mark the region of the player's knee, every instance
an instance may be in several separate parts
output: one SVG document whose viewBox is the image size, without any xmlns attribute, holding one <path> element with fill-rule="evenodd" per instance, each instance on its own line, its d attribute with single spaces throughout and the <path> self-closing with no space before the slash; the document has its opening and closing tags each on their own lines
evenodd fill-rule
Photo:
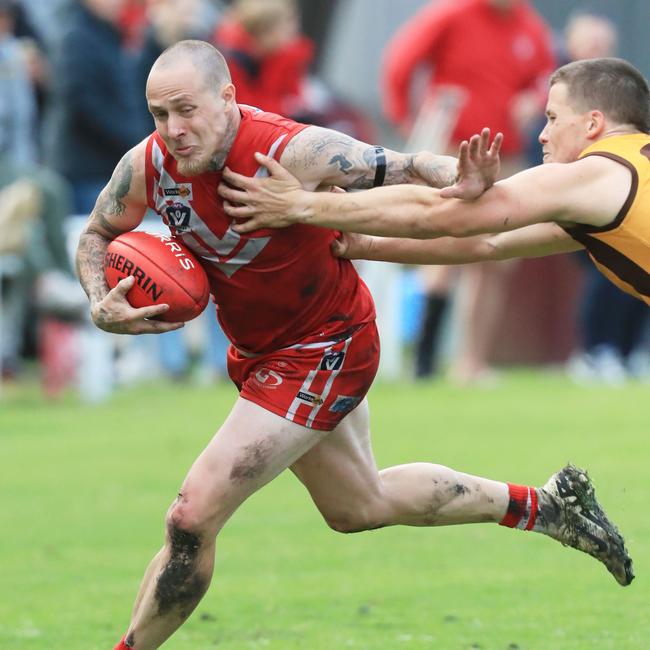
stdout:
<svg viewBox="0 0 650 650">
<path fill-rule="evenodd" d="M 182 493 L 180 493 L 175 501 L 169 509 L 167 514 L 166 523 L 168 534 L 172 531 L 182 531 L 188 533 L 200 535 L 204 535 L 210 531 L 213 514 L 202 507 L 198 499 L 193 499 Z"/>
<path fill-rule="evenodd" d="M 324 514 L 324 518 L 328 526 L 334 531 L 346 534 L 356 533 L 383 527 L 385 525 L 366 513 L 337 512 L 339 513 Z"/>
</svg>

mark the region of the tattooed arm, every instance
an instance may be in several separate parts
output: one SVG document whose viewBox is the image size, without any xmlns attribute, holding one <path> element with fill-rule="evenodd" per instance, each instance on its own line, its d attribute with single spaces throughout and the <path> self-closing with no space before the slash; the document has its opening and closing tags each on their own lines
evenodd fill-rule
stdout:
<svg viewBox="0 0 650 650">
<path fill-rule="evenodd" d="M 384 180 L 378 184 L 419 184 L 442 188 L 453 184 L 457 173 L 457 159 L 451 156 L 437 155 L 427 152 L 406 154 L 372 146 L 333 130 L 317 127 L 309 127 L 298 134 L 288 143 L 280 159 L 281 164 L 298 178 L 306 189 L 314 189 L 319 186 L 337 186 L 349 189 L 368 189 L 373 187 L 377 173 L 377 165 L 383 156 L 385 163 Z"/>
<path fill-rule="evenodd" d="M 182 323 L 169 323 L 147 320 L 168 310 L 168 305 L 163 305 L 134 309 L 128 303 L 126 295 L 133 285 L 134 279 L 131 275 L 123 279 L 110 291 L 104 276 L 103 263 L 109 242 L 122 233 L 132 230 L 142 221 L 146 208 L 146 196 L 144 166 L 145 143 L 142 142 L 125 154 L 115 169 L 109 182 L 100 194 L 80 238 L 76 255 L 76 266 L 80 281 L 89 298 L 91 316 L 96 326 L 108 332 L 133 334 L 162 332 L 181 327 Z"/>
<path fill-rule="evenodd" d="M 282 227 L 307 220 L 315 225 L 343 229 L 353 229 L 348 215 L 339 215 L 336 223 L 315 218 L 311 210 L 313 201 L 330 201 L 322 195 L 318 198 L 306 190 L 335 186 L 351 189 L 366 189 L 378 185 L 410 184 L 425 187 L 398 188 L 390 195 L 386 187 L 378 200 L 383 208 L 394 213 L 393 206 L 384 204 L 384 198 L 392 197 L 401 208 L 403 193 L 426 197 L 433 193 L 441 197 L 454 197 L 467 200 L 474 200 L 493 184 L 499 172 L 499 152 L 503 135 L 497 134 L 490 145 L 490 130 L 486 129 L 461 144 L 458 159 L 429 153 L 403 154 L 370 146 L 333 131 L 311 127 L 299 134 L 288 144 L 280 159 L 282 166 L 269 157 L 256 154 L 257 161 L 269 170 L 270 178 L 249 178 L 226 169 L 218 192 L 226 201 L 225 210 L 232 217 L 249 219 L 234 228 L 240 233 L 267 227 Z M 394 214 L 390 221 L 399 221 L 401 217 Z M 435 188 L 443 188 L 438 195 Z M 383 156 L 385 169 L 381 168 Z"/>
</svg>

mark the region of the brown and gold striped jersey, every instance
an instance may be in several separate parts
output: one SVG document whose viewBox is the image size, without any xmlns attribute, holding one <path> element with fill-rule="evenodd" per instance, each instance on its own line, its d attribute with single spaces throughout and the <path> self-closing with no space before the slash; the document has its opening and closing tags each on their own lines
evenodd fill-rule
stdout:
<svg viewBox="0 0 650 650">
<path fill-rule="evenodd" d="M 564 228 L 568 233 L 585 247 L 593 261 L 601 272 L 621 289 L 650 304 L 650 135 L 639 133 L 608 137 L 589 146 L 580 154 L 580 158 L 593 155 L 604 156 L 625 165 L 632 173 L 632 184 L 627 199 L 613 222 L 603 227 L 597 227 L 582 224 Z"/>
</svg>

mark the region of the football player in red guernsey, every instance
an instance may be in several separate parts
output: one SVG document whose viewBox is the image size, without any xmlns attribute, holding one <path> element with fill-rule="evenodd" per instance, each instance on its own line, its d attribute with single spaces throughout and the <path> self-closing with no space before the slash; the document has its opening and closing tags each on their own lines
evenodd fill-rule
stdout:
<svg viewBox="0 0 650 650">
<path fill-rule="evenodd" d="M 224 423 L 192 466 L 166 516 L 166 542 L 147 569 L 134 607 L 130 626 L 116 649 L 150 650 L 158 647 L 186 620 L 208 588 L 213 572 L 216 535 L 243 500 L 289 467 L 304 484 L 329 525 L 339 532 L 353 532 L 397 524 L 422 526 L 491 521 L 545 533 L 599 555 L 622 584 L 631 581 L 629 562 L 617 533 L 583 517 L 572 495 L 583 475 L 573 468 L 562 470 L 542 489 L 477 478 L 429 462 L 403 465 L 378 471 L 371 450 L 366 395 L 377 369 L 379 349 L 372 298 L 349 261 L 332 257 L 329 249 L 335 233 L 307 225 L 239 234 L 225 213 L 217 189 L 224 166 L 245 175 L 264 173 L 253 155 L 258 150 L 282 162 L 309 190 L 335 185 L 347 188 L 367 188 L 383 183 L 416 183 L 447 187 L 455 181 L 456 159 L 427 153 L 404 155 L 365 144 L 339 133 L 301 124 L 239 104 L 221 53 L 205 42 L 182 41 L 164 52 L 152 67 L 147 86 L 147 98 L 157 131 L 125 155 L 99 197 L 78 246 L 77 265 L 95 324 L 106 331 L 131 334 L 164 332 L 183 325 L 150 319 L 167 309 L 162 306 L 133 309 L 124 298 L 134 279 L 128 276 L 109 292 L 101 268 L 109 240 L 139 225 L 148 206 L 160 214 L 172 232 L 195 253 L 208 273 L 221 324 L 232 342 L 228 357 L 229 374 L 241 393 Z M 482 147 L 478 164 L 464 166 L 455 189 L 461 196 L 476 196 L 492 183 L 498 168 L 497 148 Z"/>
</svg>

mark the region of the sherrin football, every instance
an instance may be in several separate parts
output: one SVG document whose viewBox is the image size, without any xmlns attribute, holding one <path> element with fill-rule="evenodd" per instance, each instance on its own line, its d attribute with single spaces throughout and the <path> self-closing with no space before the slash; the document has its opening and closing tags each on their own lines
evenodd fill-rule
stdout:
<svg viewBox="0 0 650 650">
<path fill-rule="evenodd" d="M 104 261 L 104 272 L 108 286 L 112 288 L 122 279 L 130 274 L 135 277 L 135 283 L 126 296 L 130 304 L 137 308 L 161 304 L 169 304 L 169 310 L 156 318 L 170 322 L 185 322 L 198 316 L 204 309 L 209 301 L 210 289 L 206 273 L 189 249 L 173 237 L 140 231 L 132 231 L 120 235 L 109 243 Z"/>
</svg>

